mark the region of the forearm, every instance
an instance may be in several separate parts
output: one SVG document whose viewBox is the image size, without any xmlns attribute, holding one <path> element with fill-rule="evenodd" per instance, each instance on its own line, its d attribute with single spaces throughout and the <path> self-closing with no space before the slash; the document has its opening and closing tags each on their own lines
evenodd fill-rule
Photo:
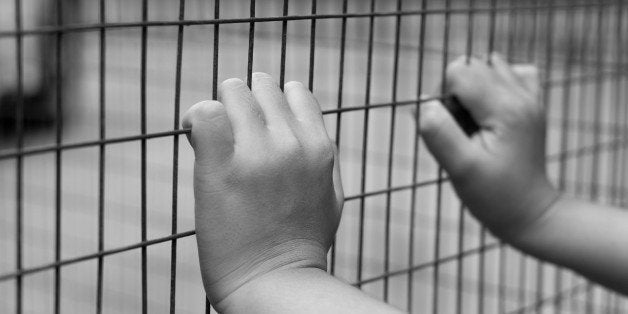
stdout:
<svg viewBox="0 0 628 314">
<path fill-rule="evenodd" d="M 250 282 L 238 289 L 220 304 L 220 310 L 224 313 L 326 313 L 400 313 L 400 311 L 386 304 L 371 298 L 361 291 L 337 279 L 318 268 L 290 268 L 269 273 Z"/>
<path fill-rule="evenodd" d="M 527 253 L 542 259 L 573 269 L 592 280 L 624 294 L 628 294 L 628 211 L 611 207 L 593 204 L 568 198 L 561 198 L 553 205 L 544 216 L 518 237 L 509 242 Z"/>
</svg>

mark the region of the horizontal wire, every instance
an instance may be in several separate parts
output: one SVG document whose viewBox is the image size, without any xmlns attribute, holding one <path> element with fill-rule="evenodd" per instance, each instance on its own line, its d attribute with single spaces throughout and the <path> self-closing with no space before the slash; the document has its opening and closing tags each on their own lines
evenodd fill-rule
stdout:
<svg viewBox="0 0 628 314">
<path fill-rule="evenodd" d="M 539 307 L 549 302 L 556 302 L 567 297 L 570 298 L 586 289 L 587 285 L 586 283 L 582 283 L 569 288 L 564 290 L 560 294 L 555 294 L 549 297 L 547 297 L 533 303 L 533 304 L 514 310 L 506 312 L 510 314 L 519 313 L 523 313 L 531 311 L 538 311 Z"/>
<path fill-rule="evenodd" d="M 586 154 L 591 153 L 601 152 L 604 150 L 619 148 L 619 146 L 626 146 L 628 143 L 628 139 L 617 139 L 612 141 L 604 142 L 578 148 L 557 153 L 548 155 L 546 157 L 546 162 L 552 162 L 579 157 Z"/>
<path fill-rule="evenodd" d="M 301 15 L 274 17 L 269 17 L 176 21 L 152 21 L 133 23 L 107 23 L 72 25 L 60 27 L 44 27 L 30 30 L 0 31 L 0 38 L 18 36 L 75 32 L 119 28 L 169 26 L 210 25 L 303 20 L 377 17 L 435 14 L 452 14 L 476 12 L 506 11 L 511 12 L 530 10 L 567 8 L 612 5 L 604 0 L 596 3 L 584 3 L 560 5 L 487 8 L 436 9 L 422 10 L 343 14 Z M 157 138 L 190 134 L 190 129 L 175 130 L 74 143 L 22 149 L 6 153 L 0 153 L 0 160 L 60 151 Z M 103 250 L 98 252 L 30 268 L 24 268 L 12 273 L 0 275 L 0 282 L 22 276 L 115 254 L 195 235 L 195 230 L 191 230 L 108 250 Z M 444 263 L 455 261 L 468 256 L 500 247 L 500 243 L 492 243 L 426 262 L 405 269 L 387 272 L 377 276 L 358 281 L 352 285 L 361 285 L 435 266 Z M 628 140 L 616 140 L 565 151 L 546 156 L 549 162 L 578 157 L 590 153 L 597 153 L 607 149 L 614 149 L 627 144 Z M 441 95 L 427 98 L 325 110 L 322 114 L 327 114 L 410 105 L 417 105 L 432 100 L 442 99 L 450 95 Z M 350 196 L 345 199 L 347 201 L 424 186 L 428 186 L 447 181 L 447 178 L 416 182 L 411 184 L 373 191 Z M 527 306 L 513 311 L 519 313 L 533 310 L 546 303 L 572 296 L 586 288 L 585 284 L 580 284 Z M 601 80 L 600 73 L 545 81 L 550 85 L 576 81 Z M 612 75 L 623 75 L 623 72 L 617 71 Z"/>
<path fill-rule="evenodd" d="M 101 140 L 96 140 L 73 143 L 58 145 L 50 145 L 38 147 L 15 150 L 0 154 L 0 160 L 15 158 L 21 156 L 25 156 L 60 151 L 83 148 L 105 144 L 113 144 L 133 141 L 171 136 L 177 136 L 183 134 L 189 134 L 191 130 L 187 128 L 182 129 L 120 137 L 112 138 Z M 366 108 L 373 109 L 400 106 L 416 105 L 434 100 L 442 100 L 450 95 L 437 95 L 419 99 L 407 100 L 393 102 L 377 103 L 361 106 L 354 106 L 330 109 L 322 111 L 323 115 L 354 111 L 365 110 Z M 599 78 L 597 74 L 577 76 L 573 78 L 548 80 L 546 85 L 558 85 L 567 82 L 582 82 Z M 605 73 L 604 77 L 609 78 L 616 75 L 621 75 L 623 72 L 614 71 Z"/>
<path fill-rule="evenodd" d="M 600 132 L 607 135 L 620 133 L 624 133 L 628 134 L 628 125 L 624 125 L 623 123 L 614 122 L 606 123 L 601 125 L 589 120 L 577 119 L 566 119 L 568 125 L 566 127 L 568 132 L 573 132 L 574 130 L 590 132 Z M 564 127 L 561 124 L 565 119 L 552 117 L 547 119 L 550 123 L 549 127 L 560 128 Z"/>
<path fill-rule="evenodd" d="M 12 279 L 16 277 L 35 273 L 58 267 L 76 263 L 110 255 L 157 244 L 194 235 L 196 232 L 194 229 L 189 231 L 175 234 L 168 236 L 145 241 L 130 245 L 108 250 L 105 250 L 98 252 L 64 260 L 35 267 L 29 268 L 25 268 L 19 271 L 5 274 L 0 276 L 0 282 Z"/>
<path fill-rule="evenodd" d="M 419 264 L 412 267 L 388 272 L 374 277 L 369 278 L 356 282 L 352 284 L 353 286 L 362 285 L 380 280 L 382 280 L 387 277 L 392 277 L 405 274 L 434 266 L 434 265 L 439 264 L 455 261 L 464 257 L 483 251 L 485 252 L 497 248 L 501 245 L 498 241 L 481 247 L 478 247 L 464 251 L 434 260 Z"/>
<path fill-rule="evenodd" d="M 187 128 L 161 132 L 141 134 L 130 136 L 111 138 L 103 140 L 97 140 L 80 142 L 76 143 L 57 145 L 52 145 L 33 148 L 22 149 L 0 154 L 0 160 L 23 156 L 53 152 L 59 150 L 67 150 L 83 148 L 105 144 L 111 144 L 127 142 L 145 139 L 156 138 L 171 136 L 177 136 L 183 134 L 190 134 L 191 129 Z M 444 97 L 430 97 L 425 99 L 415 100 L 411 100 L 394 102 L 373 104 L 368 106 L 362 106 L 348 107 L 336 109 L 332 109 L 323 111 L 323 114 L 329 114 L 342 112 L 363 110 L 367 107 L 374 108 L 382 108 L 386 107 L 410 105 L 424 102 L 436 99 L 441 99 Z"/>
<path fill-rule="evenodd" d="M 181 129 L 179 130 L 174 130 L 161 132 L 141 134 L 130 136 L 112 138 L 100 140 L 87 141 L 68 144 L 44 146 L 40 147 L 24 149 L 7 153 L 0 154 L 0 160 L 17 157 L 52 152 L 59 150 L 69 150 L 109 144 L 121 143 L 145 139 L 165 137 L 174 135 L 189 134 L 191 129 Z"/>
<path fill-rule="evenodd" d="M 406 185 L 388 188 L 369 192 L 361 193 L 347 197 L 343 200 L 346 202 L 364 197 L 368 197 L 378 195 L 385 194 L 389 192 L 395 192 L 415 188 L 432 185 L 440 183 L 449 181 L 448 177 L 444 177 L 439 180 L 439 179 L 428 180 Z"/>
<path fill-rule="evenodd" d="M 20 271 L 0 275 L 0 282 L 5 281 L 20 276 L 47 270 L 60 266 L 71 264 L 131 250 L 194 235 L 196 231 L 189 231 L 147 241 L 140 242 L 135 244 L 77 257 L 35 267 L 23 269 Z M 618 140 L 579 148 L 556 154 L 548 155 L 546 160 L 549 162 L 557 161 L 566 158 L 575 158 L 591 152 L 600 152 L 605 149 L 614 148 L 628 143 L 628 139 L 624 140 Z M 365 197 L 383 194 L 417 187 L 433 185 L 439 182 L 448 182 L 450 178 L 444 177 L 440 180 L 436 179 L 417 182 L 413 184 L 393 187 L 389 189 L 385 189 L 349 196 L 344 200 L 348 201 Z M 424 268 L 439 262 L 444 262 L 464 256 L 480 250 L 481 248 L 465 251 L 460 254 L 453 255 L 405 269 L 388 273 L 388 275 L 393 276 Z M 375 281 L 383 275 L 361 281 L 360 284 L 363 284 Z M 491 249 L 495 246 L 499 246 L 499 242 L 483 248 L 487 249 Z"/>
<path fill-rule="evenodd" d="M 227 24 L 250 23 L 307 20 L 352 18 L 387 17 L 438 14 L 459 14 L 500 12 L 504 11 L 511 12 L 527 11 L 530 10 L 537 11 L 543 9 L 571 9 L 579 7 L 590 7 L 609 6 L 613 4 L 606 1 L 599 2 L 590 2 L 571 4 L 557 4 L 542 6 L 523 6 L 488 8 L 463 8 L 441 9 L 434 9 L 364 13 L 328 14 L 295 15 L 287 16 L 259 17 L 215 19 L 160 21 L 133 22 L 101 23 L 69 25 L 61 27 L 55 26 L 43 27 L 29 30 L 11 31 L 4 31 L 0 32 L 0 38 L 41 34 L 62 33 L 119 28 L 150 27 L 206 25 Z"/>
<path fill-rule="evenodd" d="M 477 282 L 476 278 L 460 276 L 445 273 L 441 273 L 440 288 L 448 290 L 455 290 L 460 289 L 461 292 L 465 294 L 472 294 L 477 291 L 475 285 Z M 521 290 L 525 291 L 529 294 L 534 293 L 533 289 L 516 287 L 507 284 L 502 286 L 497 283 L 487 281 L 485 284 L 485 295 L 490 295 L 494 297 L 498 296 L 500 287 L 504 289 L 503 294 L 505 300 L 509 300 L 516 299 Z M 500 247 L 504 248 L 507 246 L 502 242 L 500 242 Z M 459 287 L 456 281 L 459 277 L 461 281 Z M 501 313 L 506 313 L 506 311 L 502 311 Z"/>
</svg>

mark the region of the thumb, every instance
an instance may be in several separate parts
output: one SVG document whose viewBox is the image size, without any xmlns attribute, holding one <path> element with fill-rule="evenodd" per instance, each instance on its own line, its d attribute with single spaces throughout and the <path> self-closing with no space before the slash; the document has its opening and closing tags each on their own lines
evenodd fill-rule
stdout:
<svg viewBox="0 0 628 314">
<path fill-rule="evenodd" d="M 191 128 L 191 134 L 188 138 L 194 150 L 196 160 L 197 164 L 202 165 L 216 166 L 221 164 L 229 158 L 230 158 L 234 150 L 234 139 L 230 120 L 223 104 L 217 101 L 202 101 L 192 106 L 184 115 L 182 123 L 183 128 Z"/>
<path fill-rule="evenodd" d="M 420 105 L 420 131 L 428 149 L 436 159 L 439 164 L 452 176 L 454 176 L 464 169 L 471 159 L 474 147 L 470 139 L 464 132 L 444 106 L 438 101 L 430 101 Z"/>
</svg>

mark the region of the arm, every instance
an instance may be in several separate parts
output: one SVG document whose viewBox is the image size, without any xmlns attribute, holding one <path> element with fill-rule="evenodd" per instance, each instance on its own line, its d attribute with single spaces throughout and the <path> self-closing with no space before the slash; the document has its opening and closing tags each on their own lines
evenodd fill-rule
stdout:
<svg viewBox="0 0 628 314">
<path fill-rule="evenodd" d="M 400 311 L 392 308 L 386 304 L 369 297 L 360 290 L 344 283 L 320 269 L 314 268 L 295 268 L 272 273 L 258 279 L 243 287 L 232 295 L 232 299 L 226 307 L 225 313 L 401 313 Z"/>
<path fill-rule="evenodd" d="M 548 211 L 545 216 L 518 237 L 512 240 L 512 244 L 528 253 L 551 262 L 573 269 L 592 280 L 623 294 L 628 294 L 628 211 L 617 208 L 594 204 L 574 199 L 563 198 L 556 202 Z"/>
<path fill-rule="evenodd" d="M 310 92 L 300 83 L 286 83 L 283 93 L 269 75 L 254 73 L 251 90 L 239 79 L 229 79 L 219 86 L 219 101 L 206 101 L 195 105 L 184 115 L 183 126 L 191 129 L 190 141 L 195 153 L 194 182 L 195 218 L 201 274 L 208 299 L 220 313 L 317 313 L 324 312 L 359 313 L 374 309 L 392 313 L 396 310 L 367 296 L 362 292 L 326 274 L 327 254 L 339 224 L 343 202 L 343 194 L 335 149 L 327 134 L 319 105 Z"/>
<path fill-rule="evenodd" d="M 614 208 L 597 205 L 562 197 L 548 180 L 545 167 L 545 111 L 538 100 L 539 82 L 536 68 L 528 65 L 509 65 L 496 55 L 491 55 L 492 66 L 481 60 L 473 59 L 467 64 L 462 57 L 447 68 L 446 82 L 448 90 L 457 97 L 481 128 L 478 132 L 468 136 L 463 132 L 449 113 L 438 101 L 427 103 L 421 106 L 421 131 L 428 148 L 447 172 L 457 193 L 475 216 L 498 237 L 529 254 L 570 268 L 599 283 L 623 293 L 628 293 L 628 212 Z"/>
</svg>

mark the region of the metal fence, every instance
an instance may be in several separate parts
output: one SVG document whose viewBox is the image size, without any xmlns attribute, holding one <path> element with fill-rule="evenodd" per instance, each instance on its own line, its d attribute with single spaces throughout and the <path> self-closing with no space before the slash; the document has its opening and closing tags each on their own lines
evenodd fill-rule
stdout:
<svg viewBox="0 0 628 314">
<path fill-rule="evenodd" d="M 205 301 L 199 270 L 193 231 L 192 154 L 179 123 L 181 113 L 197 101 L 216 97 L 216 84 L 230 76 L 250 80 L 252 71 L 266 71 L 281 81 L 296 80 L 305 82 L 321 102 L 328 131 L 339 147 L 346 202 L 340 229 L 329 257 L 329 271 L 377 298 L 414 313 L 510 313 L 539 312 L 566 313 L 619 313 L 628 311 L 625 299 L 572 273 L 524 255 L 493 237 L 472 218 L 456 197 L 447 178 L 423 146 L 414 117 L 425 96 L 447 97 L 439 87 L 446 64 L 458 55 L 480 55 L 499 50 L 512 62 L 532 62 L 542 69 L 543 100 L 548 110 L 548 169 L 555 184 L 566 193 L 608 204 L 625 206 L 627 95 L 627 6 L 624 0 L 525 0 L 368 0 L 258 0 L 226 1 L 178 0 L 125 1 L 121 0 L 53 1 L 17 0 L 0 4 L 0 90 L 5 111 L 0 157 L 0 313 L 168 312 L 179 313 L 213 311 Z M 49 114 L 39 125 L 36 112 Z"/>
</svg>

